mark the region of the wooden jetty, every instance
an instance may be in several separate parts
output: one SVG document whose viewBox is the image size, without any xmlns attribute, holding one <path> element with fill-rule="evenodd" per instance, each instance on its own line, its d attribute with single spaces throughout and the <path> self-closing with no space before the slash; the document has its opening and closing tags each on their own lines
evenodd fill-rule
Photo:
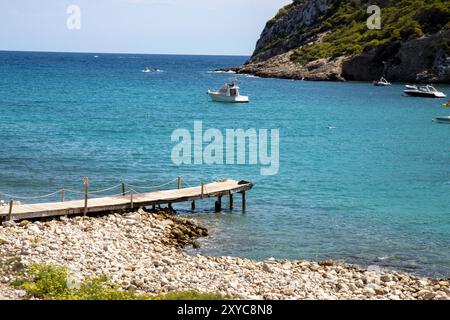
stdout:
<svg viewBox="0 0 450 320">
<path fill-rule="evenodd" d="M 85 177 L 85 194 L 84 199 L 78 200 L 64 201 L 64 189 L 61 190 L 61 201 L 57 202 L 26 204 L 16 204 L 12 199 L 7 206 L 0 207 L 0 220 L 19 220 L 37 218 L 87 214 L 110 212 L 116 210 L 129 210 L 135 208 L 159 205 L 168 205 L 170 208 L 173 203 L 187 202 L 191 202 L 192 209 L 195 209 L 195 201 L 206 198 L 217 197 L 215 204 L 216 211 L 220 210 L 222 206 L 222 196 L 228 196 L 230 208 L 233 208 L 233 193 L 242 193 L 242 209 L 245 210 L 246 204 L 246 191 L 251 189 L 253 186 L 252 182 L 231 180 L 223 180 L 194 187 L 181 188 L 181 178 L 178 176 L 178 188 L 170 190 L 162 190 L 142 193 L 138 193 L 133 190 L 125 192 L 125 186 L 122 182 L 122 195 L 109 196 L 89 198 L 88 185 L 88 181 Z"/>
</svg>

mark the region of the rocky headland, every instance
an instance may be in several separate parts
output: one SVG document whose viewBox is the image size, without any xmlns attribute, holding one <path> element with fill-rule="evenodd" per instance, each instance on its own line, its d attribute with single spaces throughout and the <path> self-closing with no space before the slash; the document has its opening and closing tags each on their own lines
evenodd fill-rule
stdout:
<svg viewBox="0 0 450 320">
<path fill-rule="evenodd" d="M 217 293 L 237 299 L 418 299 L 422 300 L 439 299 L 450 299 L 450 284 L 448 279 L 431 279 L 388 270 L 371 271 L 359 266 L 340 264 L 330 261 L 314 262 L 271 259 L 260 261 L 225 256 L 215 257 L 189 253 L 182 249 L 186 246 L 197 246 L 196 238 L 208 235 L 208 230 L 196 222 L 165 212 L 148 212 L 140 208 L 137 212 L 112 214 L 94 217 L 74 217 L 32 222 L 6 223 L 0 228 L 0 299 L 28 299 L 27 293 L 12 286 L 12 282 L 17 279 L 16 270 L 26 270 L 31 264 L 48 264 L 67 267 L 72 277 L 79 279 L 104 275 L 124 290 L 153 295 L 169 292 L 193 290 L 208 293 Z"/>
<path fill-rule="evenodd" d="M 421 1 L 396 1 L 390 0 L 378 1 L 320 0 L 294 0 L 292 4 L 280 9 L 276 16 L 268 21 L 257 43 L 253 55 L 243 66 L 226 68 L 220 70 L 265 77 L 292 79 L 342 81 L 348 80 L 371 81 L 383 76 L 392 81 L 431 83 L 450 83 L 450 9 L 448 0 L 431 1 L 425 4 Z M 381 29 L 368 29 L 366 20 L 371 16 L 366 11 L 369 5 L 378 4 L 381 10 Z"/>
</svg>

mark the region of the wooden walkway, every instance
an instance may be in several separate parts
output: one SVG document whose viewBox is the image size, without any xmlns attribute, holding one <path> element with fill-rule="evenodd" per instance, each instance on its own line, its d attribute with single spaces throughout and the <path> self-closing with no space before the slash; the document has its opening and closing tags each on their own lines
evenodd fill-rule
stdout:
<svg viewBox="0 0 450 320">
<path fill-rule="evenodd" d="M 135 208 L 166 204 L 170 206 L 174 203 L 187 202 L 192 202 L 192 208 L 195 209 L 195 200 L 212 197 L 217 197 L 216 206 L 216 210 L 221 208 L 221 202 L 222 196 L 229 196 L 229 202 L 231 209 L 233 205 L 233 193 L 242 193 L 242 206 L 245 211 L 246 199 L 245 192 L 253 187 L 252 183 L 244 181 L 228 180 L 224 180 L 195 187 L 183 188 L 179 185 L 179 189 L 155 191 L 144 193 L 133 193 L 125 195 L 100 197 L 87 199 L 58 202 L 27 204 L 14 204 L 10 209 L 10 205 L 0 207 L 0 220 L 18 220 L 47 217 L 85 214 L 94 213 L 108 212 L 116 210 L 127 210 Z"/>
</svg>

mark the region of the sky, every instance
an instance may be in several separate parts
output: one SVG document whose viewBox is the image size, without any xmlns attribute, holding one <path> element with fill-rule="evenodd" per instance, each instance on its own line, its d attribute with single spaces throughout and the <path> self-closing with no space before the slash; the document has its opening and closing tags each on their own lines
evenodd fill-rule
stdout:
<svg viewBox="0 0 450 320">
<path fill-rule="evenodd" d="M 35 51 L 137 53 L 164 54 L 191 54 L 250 55 L 267 21 L 273 17 L 282 6 L 292 2 L 292 0 L 68 0 L 0 0 L 0 50 Z"/>
</svg>

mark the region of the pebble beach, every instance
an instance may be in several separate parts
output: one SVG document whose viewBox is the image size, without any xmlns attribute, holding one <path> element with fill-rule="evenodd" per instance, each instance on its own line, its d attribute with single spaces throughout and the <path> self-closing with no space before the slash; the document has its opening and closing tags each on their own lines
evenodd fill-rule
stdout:
<svg viewBox="0 0 450 320">
<path fill-rule="evenodd" d="M 182 249 L 188 246 L 198 247 L 197 239 L 208 235 L 208 229 L 194 220 L 183 218 L 172 214 L 167 211 L 151 212 L 140 209 L 130 213 L 117 213 L 94 217 L 76 217 L 39 221 L 4 222 L 0 229 L 0 299 L 28 299 L 26 292 L 9 285 L 15 278 L 14 269 L 27 267 L 34 263 L 66 266 L 73 277 L 80 279 L 104 275 L 123 289 L 149 295 L 178 291 L 196 291 L 208 293 L 218 293 L 237 299 L 296 299 L 389 299 L 450 300 L 450 279 L 431 279 L 389 270 L 371 270 L 358 266 L 339 263 L 330 260 L 318 262 L 269 259 L 261 261 L 224 256 L 213 257 L 187 252 Z"/>
</svg>

